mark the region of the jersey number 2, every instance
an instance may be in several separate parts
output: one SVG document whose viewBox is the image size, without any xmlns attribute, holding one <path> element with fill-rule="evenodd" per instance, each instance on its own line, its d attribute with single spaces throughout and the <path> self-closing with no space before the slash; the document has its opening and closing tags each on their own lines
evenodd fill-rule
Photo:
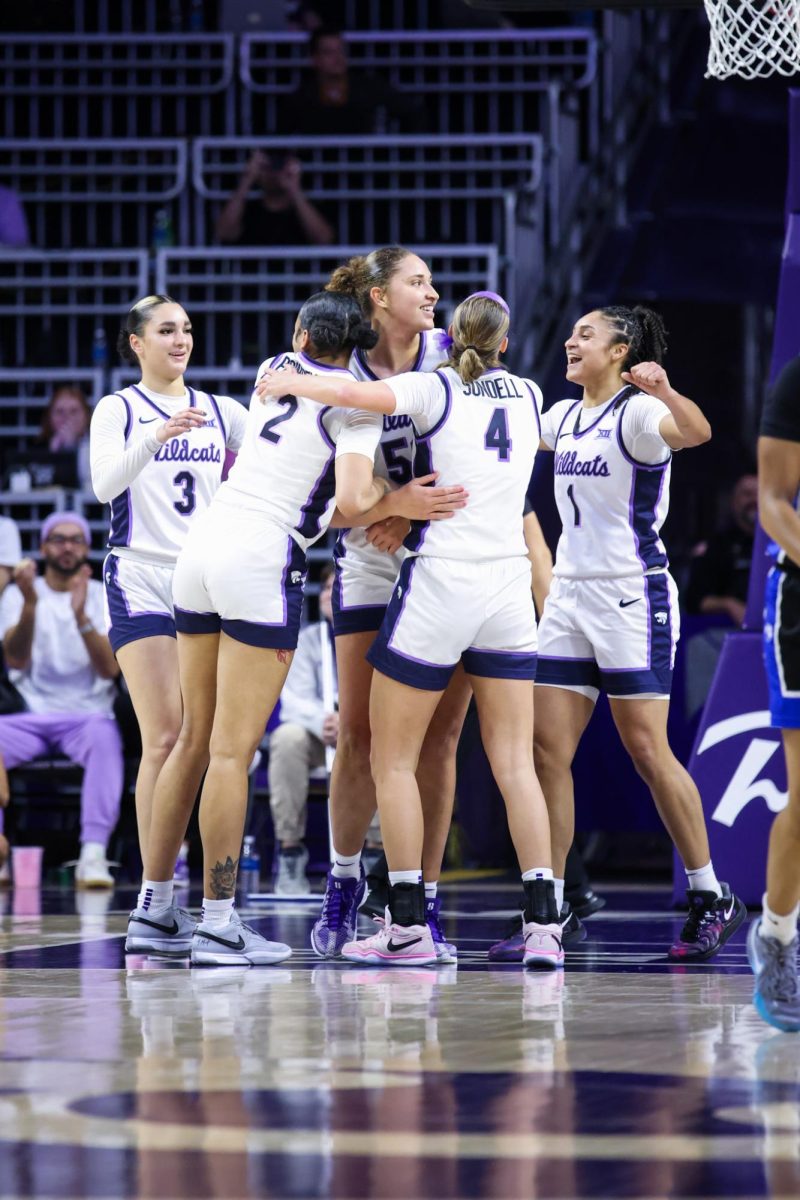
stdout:
<svg viewBox="0 0 800 1200">
<path fill-rule="evenodd" d="M 286 395 L 278 399 L 277 403 L 287 408 L 287 411 L 267 421 L 261 430 L 260 437 L 274 444 L 278 444 L 281 439 L 281 435 L 274 432 L 275 427 L 280 424 L 287 421 L 293 416 L 297 409 L 298 405 L 298 400 L 295 396 Z"/>
<path fill-rule="evenodd" d="M 509 462 L 512 443 L 509 435 L 507 421 L 507 410 L 503 408 L 495 408 L 485 433 L 485 449 L 495 450 L 498 455 L 498 461 Z"/>
<path fill-rule="evenodd" d="M 181 515 L 188 516 L 193 512 L 196 506 L 196 482 L 194 477 L 189 471 L 181 471 L 173 479 L 173 485 L 182 488 L 182 498 L 174 503 L 173 508 Z"/>
</svg>

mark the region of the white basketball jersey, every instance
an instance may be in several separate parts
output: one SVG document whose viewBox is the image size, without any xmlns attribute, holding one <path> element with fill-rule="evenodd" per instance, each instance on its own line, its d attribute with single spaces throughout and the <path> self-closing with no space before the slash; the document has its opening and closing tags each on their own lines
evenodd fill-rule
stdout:
<svg viewBox="0 0 800 1200">
<path fill-rule="evenodd" d="M 414 477 L 415 442 L 413 422 L 408 415 L 384 415 L 379 449 L 375 458 L 374 475 L 390 480 L 399 487 L 407 483 Z M 430 372 L 447 359 L 448 336 L 443 329 L 420 332 L 418 353 L 410 372 Z M 387 556 L 367 543 L 365 528 L 345 530 L 340 535 L 336 554 L 346 553 L 349 560 L 356 558 L 367 566 L 372 559 L 383 566 Z M 378 378 L 372 371 L 363 352 L 357 349 L 350 358 L 349 369 L 358 381 L 371 382 Z"/>
<path fill-rule="evenodd" d="M 438 470 L 437 486 L 463 485 L 469 495 L 467 505 L 448 520 L 437 522 L 415 522 L 405 547 L 420 554 L 466 560 L 499 559 L 527 554 L 523 530 L 523 509 L 540 439 L 541 392 L 533 381 L 519 378 L 500 368 L 491 369 L 471 384 L 464 384 L 453 367 L 425 375 L 402 374 L 385 381 L 397 399 L 397 413 L 412 416 L 416 431 L 415 477 Z"/>
<path fill-rule="evenodd" d="M 229 477 L 218 492 L 214 502 L 259 511 L 286 530 L 304 550 L 326 530 L 335 509 L 335 459 L 345 453 L 359 453 L 373 459 L 380 438 L 381 416 L 355 410 L 326 407 L 303 397 L 285 396 L 262 401 L 255 392 L 251 399 L 244 442 Z M 350 371 L 319 364 L 302 353 L 287 353 L 265 360 L 259 369 L 257 379 L 268 368 L 294 367 L 301 375 L 350 376 Z"/>
<path fill-rule="evenodd" d="M 141 443 L 153 439 L 154 431 L 175 413 L 187 407 L 198 407 L 206 413 L 206 424 L 165 442 L 151 456 L 127 486 L 111 499 L 111 524 L 108 546 L 119 554 L 172 565 L 182 548 L 193 518 L 207 507 L 220 484 L 226 448 L 238 450 L 247 414 L 241 404 L 229 397 L 218 397 L 189 389 L 182 397 L 165 397 L 137 384 L 103 398 L 98 404 L 92 424 L 93 458 L 103 453 L 100 440 L 123 437 L 125 451 L 135 450 Z"/>
<path fill-rule="evenodd" d="M 562 523 L 554 567 L 555 575 L 573 578 L 593 578 L 631 576 L 668 567 L 668 557 L 659 533 L 668 511 L 671 455 L 657 428 L 669 409 L 661 401 L 625 387 L 604 406 L 588 408 L 580 401 L 560 401 L 543 415 L 543 440 L 554 449 L 555 497 Z M 655 461 L 642 461 L 642 453 Z"/>
</svg>

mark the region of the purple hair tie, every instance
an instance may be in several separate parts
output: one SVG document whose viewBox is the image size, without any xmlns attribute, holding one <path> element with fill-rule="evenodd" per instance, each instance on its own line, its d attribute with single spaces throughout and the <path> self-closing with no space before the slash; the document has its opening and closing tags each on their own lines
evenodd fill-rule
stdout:
<svg viewBox="0 0 800 1200">
<path fill-rule="evenodd" d="M 495 292 L 487 290 L 483 290 L 472 293 L 465 300 L 470 300 L 476 298 L 487 298 L 499 304 L 510 318 L 510 310 L 508 305 L 504 298 Z"/>
</svg>

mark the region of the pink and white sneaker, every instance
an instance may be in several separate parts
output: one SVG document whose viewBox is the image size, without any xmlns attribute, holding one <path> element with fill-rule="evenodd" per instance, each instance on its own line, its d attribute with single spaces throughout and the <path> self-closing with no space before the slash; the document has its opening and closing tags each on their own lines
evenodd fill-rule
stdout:
<svg viewBox="0 0 800 1200">
<path fill-rule="evenodd" d="M 535 969 L 552 970 L 564 966 L 564 953 L 562 945 L 562 929 L 560 924 L 540 924 L 523 922 L 524 951 L 523 956 L 523 966 Z"/>
<path fill-rule="evenodd" d="M 403 926 L 391 922 L 390 912 L 387 907 L 385 924 L 372 935 L 364 939 L 346 943 L 341 952 L 343 958 L 359 963 L 382 966 L 421 966 L 437 963 L 437 953 L 428 924 Z"/>
</svg>

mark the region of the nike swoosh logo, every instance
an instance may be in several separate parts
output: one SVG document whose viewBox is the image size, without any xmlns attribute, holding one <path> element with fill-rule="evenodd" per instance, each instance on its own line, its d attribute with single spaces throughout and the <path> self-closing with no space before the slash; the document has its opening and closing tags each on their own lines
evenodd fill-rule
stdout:
<svg viewBox="0 0 800 1200">
<path fill-rule="evenodd" d="M 160 420 L 158 417 L 145 419 L 140 417 L 138 422 L 144 424 Z"/>
<path fill-rule="evenodd" d="M 420 936 L 416 938 L 399 944 L 397 944 L 390 938 L 387 944 L 387 949 L 392 953 L 401 951 L 407 949 L 423 940 Z"/>
<path fill-rule="evenodd" d="M 173 935 L 179 932 L 179 926 L 176 920 L 173 918 L 172 926 L 168 926 L 142 917 L 135 917 L 136 922 L 153 928 L 167 935 Z"/>
<path fill-rule="evenodd" d="M 643 598 L 639 597 L 632 600 L 619 600 L 619 607 L 624 608 L 629 606 L 637 602 Z"/>
<path fill-rule="evenodd" d="M 197 936 L 217 943 L 232 950 L 243 950 L 245 947 L 245 942 L 240 934 L 237 942 L 233 942 L 215 935 L 206 931 L 198 931 Z"/>
<path fill-rule="evenodd" d="M 729 909 L 723 914 L 724 920 L 728 921 L 732 916 L 734 912 L 735 906 L 734 902 L 732 902 Z"/>
</svg>

